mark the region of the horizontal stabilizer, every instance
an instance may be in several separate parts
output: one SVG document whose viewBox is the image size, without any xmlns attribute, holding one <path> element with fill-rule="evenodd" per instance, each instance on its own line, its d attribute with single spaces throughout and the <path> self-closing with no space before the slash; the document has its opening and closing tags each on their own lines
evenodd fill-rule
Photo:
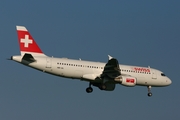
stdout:
<svg viewBox="0 0 180 120">
<path fill-rule="evenodd" d="M 30 54 L 25 53 L 22 59 L 23 60 L 30 62 L 35 62 L 36 61 L 32 55 Z"/>
</svg>

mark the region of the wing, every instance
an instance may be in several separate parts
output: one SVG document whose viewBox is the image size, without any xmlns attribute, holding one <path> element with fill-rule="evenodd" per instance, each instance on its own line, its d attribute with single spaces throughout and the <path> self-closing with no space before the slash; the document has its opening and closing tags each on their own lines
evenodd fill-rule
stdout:
<svg viewBox="0 0 180 120">
<path fill-rule="evenodd" d="M 83 78 L 89 80 L 94 80 L 96 81 L 91 81 L 90 84 L 92 84 L 92 85 L 97 87 L 102 90 L 111 91 L 113 91 L 115 88 L 115 84 L 116 84 L 114 80 L 115 80 L 115 78 L 121 75 L 118 61 L 116 61 L 118 60 L 114 58 L 110 56 L 109 55 L 109 59 L 106 65 L 105 66 L 103 71 L 100 77 L 96 77 L 98 76 L 93 74 L 84 75 Z"/>
<path fill-rule="evenodd" d="M 108 55 L 109 57 L 109 59 L 106 65 L 105 66 L 101 76 L 102 78 L 107 77 L 114 79 L 114 78 L 119 76 L 120 75 L 121 75 L 120 69 L 119 65 L 118 60 Z"/>
</svg>

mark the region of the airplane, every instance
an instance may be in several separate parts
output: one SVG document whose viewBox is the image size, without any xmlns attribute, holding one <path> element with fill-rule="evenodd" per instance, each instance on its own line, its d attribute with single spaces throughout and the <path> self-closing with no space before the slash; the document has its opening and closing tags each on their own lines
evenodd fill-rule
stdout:
<svg viewBox="0 0 180 120">
<path fill-rule="evenodd" d="M 148 97 L 152 96 L 151 87 L 158 87 L 169 86 L 172 82 L 162 71 L 148 67 L 141 67 L 137 66 L 123 65 L 119 64 L 118 60 L 115 58 L 108 55 L 109 58 L 107 63 L 98 62 L 86 61 L 79 59 L 79 60 L 64 58 L 60 58 L 50 57 L 44 54 L 31 35 L 26 28 L 27 27 L 21 26 L 16 26 L 18 37 L 18 42 L 20 47 L 20 51 L 21 55 L 17 55 L 11 56 L 11 60 L 15 61 L 24 65 L 41 71 L 47 73 L 61 77 L 76 79 L 80 79 L 80 80 L 89 82 L 89 86 L 86 88 L 86 92 L 89 93 L 93 92 L 93 90 L 92 86 L 98 87 L 101 90 L 109 91 L 113 91 L 115 88 L 116 84 L 119 84 L 127 87 L 142 86 L 146 86 L 148 89 Z"/>
</svg>

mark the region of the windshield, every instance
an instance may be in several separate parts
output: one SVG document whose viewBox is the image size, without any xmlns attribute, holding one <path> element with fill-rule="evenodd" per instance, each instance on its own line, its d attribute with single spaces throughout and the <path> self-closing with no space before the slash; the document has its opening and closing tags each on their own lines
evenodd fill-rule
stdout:
<svg viewBox="0 0 180 120">
<path fill-rule="evenodd" d="M 161 73 L 161 76 L 167 76 L 163 73 Z"/>
</svg>

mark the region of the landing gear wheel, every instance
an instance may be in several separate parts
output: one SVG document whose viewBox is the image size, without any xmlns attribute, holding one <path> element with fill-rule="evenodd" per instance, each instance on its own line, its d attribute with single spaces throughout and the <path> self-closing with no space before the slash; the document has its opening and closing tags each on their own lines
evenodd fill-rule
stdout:
<svg viewBox="0 0 180 120">
<path fill-rule="evenodd" d="M 89 86 L 90 87 L 86 88 L 86 92 L 89 93 L 91 93 L 93 90 L 92 86 L 91 88 L 91 83 L 89 81 Z"/>
<path fill-rule="evenodd" d="M 148 96 L 151 97 L 152 95 L 151 91 L 149 94 L 148 92 Z"/>
<path fill-rule="evenodd" d="M 86 92 L 89 93 L 90 93 L 94 90 L 93 89 L 92 87 L 88 87 L 87 89 L 86 87 Z"/>
<path fill-rule="evenodd" d="M 151 97 L 152 95 L 151 90 L 151 86 L 147 86 L 148 90 L 148 96 Z"/>
</svg>

